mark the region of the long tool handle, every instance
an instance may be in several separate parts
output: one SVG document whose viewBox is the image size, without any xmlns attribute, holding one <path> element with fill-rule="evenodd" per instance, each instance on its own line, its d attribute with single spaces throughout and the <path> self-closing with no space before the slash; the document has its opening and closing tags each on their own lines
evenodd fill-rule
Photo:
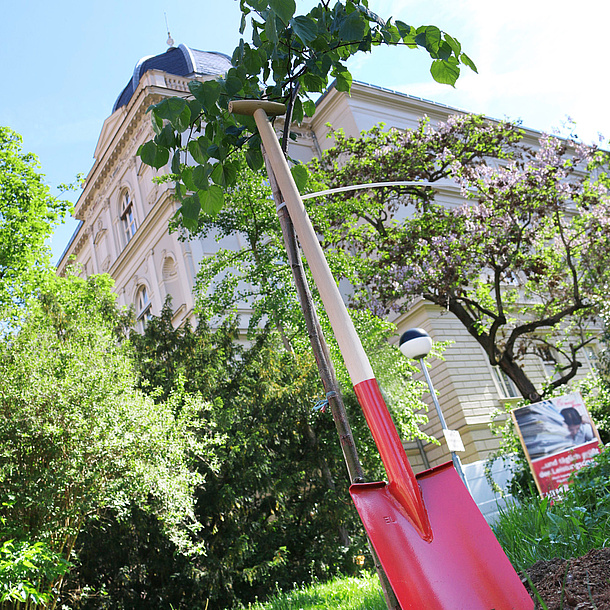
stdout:
<svg viewBox="0 0 610 610">
<path fill-rule="evenodd" d="M 258 108 L 253 113 L 259 132 L 303 250 L 320 294 L 359 401 L 385 467 L 390 484 L 389 489 L 405 510 L 408 517 L 424 539 L 432 540 L 432 533 L 428 517 L 415 476 L 408 461 L 398 434 L 380 392 L 367 356 L 342 299 L 286 161 L 274 131 L 263 108 Z"/>
</svg>

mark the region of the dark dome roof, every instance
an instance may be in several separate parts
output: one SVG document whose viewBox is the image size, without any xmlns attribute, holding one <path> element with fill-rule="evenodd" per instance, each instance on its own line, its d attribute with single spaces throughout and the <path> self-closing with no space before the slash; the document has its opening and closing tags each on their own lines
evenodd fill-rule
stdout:
<svg viewBox="0 0 610 610">
<path fill-rule="evenodd" d="M 154 56 L 143 57 L 135 66 L 133 76 L 114 104 L 113 112 L 122 106 L 127 105 L 136 89 L 141 78 L 148 70 L 156 69 L 180 76 L 190 76 L 221 75 L 227 72 L 231 65 L 230 57 L 224 54 L 216 52 L 207 52 L 195 50 L 180 43 L 179 47 L 171 47 L 164 53 Z"/>
</svg>

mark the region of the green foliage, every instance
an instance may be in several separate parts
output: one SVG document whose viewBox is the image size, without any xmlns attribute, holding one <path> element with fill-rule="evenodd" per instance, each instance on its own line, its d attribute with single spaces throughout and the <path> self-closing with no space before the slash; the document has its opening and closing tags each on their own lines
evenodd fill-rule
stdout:
<svg viewBox="0 0 610 610">
<path fill-rule="evenodd" d="M 199 392 L 211 404 L 210 421 L 222 441 L 215 447 L 218 469 L 201 460 L 196 469 L 206 483 L 197 490 L 196 516 L 202 527 L 193 541 L 206 551 L 186 563 L 180 558 L 172 560 L 172 542 L 140 511 L 130 511 L 129 526 L 109 511 L 98 521 L 90 523 L 77 553 L 82 562 L 71 586 L 89 585 L 108 594 L 103 598 L 93 597 L 84 608 L 142 608 L 178 606 L 204 609 L 208 599 L 210 607 L 225 608 L 264 598 L 271 592 L 269 582 L 284 590 L 300 583 L 355 571 L 354 555 L 367 554 L 364 535 L 347 491 L 349 481 L 331 416 L 311 409 L 323 394 L 314 360 L 308 351 L 287 352 L 274 332 L 253 333 L 249 347 L 239 346 L 235 326 L 229 321 L 212 332 L 203 319 L 194 331 L 189 326 L 173 329 L 169 303 L 160 317 L 151 319 L 144 334 L 132 337 L 139 364 L 142 388 L 161 401 L 180 383 L 189 393 Z M 347 395 L 346 402 L 367 476 L 374 481 L 384 476 L 379 457 L 353 394 Z M 378 330 L 375 341 L 382 341 L 382 333 Z"/>
<path fill-rule="evenodd" d="M 131 527 L 125 527 L 110 511 L 98 524 L 91 523 L 78 553 L 83 562 L 75 581 L 109 593 L 103 600 L 93 597 L 86 607 L 141 608 L 176 606 L 207 607 L 222 608 L 260 598 L 269 592 L 269 582 L 278 582 L 281 587 L 355 568 L 350 558 L 365 546 L 347 492 L 348 482 L 331 417 L 316 414 L 311 408 L 321 393 L 312 356 L 290 354 L 281 349 L 272 335 L 253 337 L 253 345 L 247 349 L 237 344 L 235 327 L 229 323 L 212 332 L 203 320 L 194 331 L 188 326 L 174 330 L 171 321 L 171 308 L 167 304 L 160 317 L 151 319 L 143 336 L 132 338 L 140 368 L 141 387 L 160 401 L 181 383 L 188 392 L 199 392 L 211 404 L 210 422 L 221 442 L 214 446 L 218 467 L 199 459 L 196 472 L 206 483 L 197 489 L 195 514 L 202 527 L 193 542 L 206 551 L 186 564 L 180 559 L 172 561 L 172 543 L 140 513 L 131 511 Z M 353 537 L 350 549 L 342 547 L 347 532 Z M 140 592 L 147 591 L 146 603 L 139 599 Z M 120 575 L 128 572 L 134 577 L 128 581 Z M 131 548 L 128 558 L 120 549 Z"/>
<path fill-rule="evenodd" d="M 108 506 L 122 517 L 131 502 L 161 519 L 168 535 L 180 552 L 196 551 L 192 540 L 198 526 L 193 507 L 193 489 L 203 478 L 188 468 L 195 459 L 213 470 L 216 463 L 213 446 L 221 440 L 208 420 L 210 409 L 199 397 L 187 395 L 177 383 L 168 400 L 155 402 L 137 389 L 129 344 L 121 340 L 122 317 L 112 306 L 111 282 L 104 275 L 85 280 L 73 276 L 62 278 L 49 276 L 36 302 L 31 303 L 23 325 L 0 343 L 0 471 L 2 538 L 20 541 L 40 541 L 54 553 L 68 560 L 86 517 Z"/>
<path fill-rule="evenodd" d="M 494 529 L 495 534 L 514 566 L 519 570 L 529 567 L 539 560 L 547 560 L 557 557 L 565 559 L 586 554 L 590 549 L 606 547 L 610 531 L 610 452 L 606 450 L 591 463 L 575 474 L 569 488 L 561 498 L 553 502 L 548 498 L 542 499 L 536 496 L 502 510 Z"/>
<path fill-rule="evenodd" d="M 330 0 L 322 0 L 306 14 L 298 14 L 295 0 L 264 2 L 258 0 L 240 0 L 242 15 L 240 31 L 243 35 L 249 20 L 252 34 L 251 44 L 241 39 L 232 56 L 232 66 L 223 79 L 188 83 L 192 98 L 168 98 L 150 108 L 155 138 L 141 146 L 138 152 L 144 163 L 159 169 L 171 160 L 171 170 L 176 182 L 176 194 L 182 205 L 177 215 L 187 230 L 196 231 L 200 214 L 215 214 L 223 207 L 223 190 L 236 182 L 232 160 L 235 150 L 245 149 L 248 165 L 255 170 L 263 166 L 259 137 L 253 118 L 228 114 L 228 105 L 230 100 L 248 98 L 280 101 L 288 105 L 287 116 L 298 123 L 315 112 L 315 105 L 309 95 L 323 92 L 328 87 L 329 77 L 334 78 L 337 90 L 349 93 L 353 79 L 345 63 L 354 55 L 384 45 L 424 49 L 432 59 L 431 74 L 438 82 L 455 85 L 462 64 L 476 71 L 474 63 L 462 50 L 459 42 L 433 25 L 414 27 L 399 21 L 383 20 L 368 8 L 368 0 L 336 0 L 332 6 Z M 200 172 L 199 181 L 192 180 L 193 169 L 187 165 L 187 152 Z M 288 133 L 286 128 L 283 145 L 286 149 Z"/>
<path fill-rule="evenodd" d="M 5 540 L 0 546 L 0 600 L 3 608 L 5 603 L 22 603 L 36 605 L 45 605 L 50 603 L 56 593 L 54 583 L 69 570 L 71 564 L 40 542 L 32 543 L 26 541 L 16 542 L 12 540 Z"/>
<path fill-rule="evenodd" d="M 51 195 L 43 175 L 39 173 L 39 165 L 36 156 L 30 153 L 24 153 L 21 148 L 22 138 L 8 127 L 0 127 L 0 311 L 3 317 L 8 316 L 11 306 L 17 305 L 35 289 L 39 273 L 43 270 L 49 259 L 49 250 L 45 243 L 50 236 L 54 227 L 61 219 L 68 208 L 68 203 L 57 199 Z"/>
</svg>

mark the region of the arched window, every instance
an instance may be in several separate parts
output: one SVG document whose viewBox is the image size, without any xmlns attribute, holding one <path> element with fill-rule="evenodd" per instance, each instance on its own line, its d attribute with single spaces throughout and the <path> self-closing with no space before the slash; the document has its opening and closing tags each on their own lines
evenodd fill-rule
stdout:
<svg viewBox="0 0 610 610">
<path fill-rule="evenodd" d="M 123 230 L 125 237 L 125 244 L 128 243 L 135 233 L 137 227 L 133 203 L 127 190 L 122 194 L 121 207 L 121 213 L 120 217 Z"/>
<path fill-rule="evenodd" d="M 146 286 L 141 286 L 138 291 L 136 297 L 136 305 L 137 327 L 141 332 L 145 331 L 148 321 L 152 318 L 151 303 Z"/>
</svg>

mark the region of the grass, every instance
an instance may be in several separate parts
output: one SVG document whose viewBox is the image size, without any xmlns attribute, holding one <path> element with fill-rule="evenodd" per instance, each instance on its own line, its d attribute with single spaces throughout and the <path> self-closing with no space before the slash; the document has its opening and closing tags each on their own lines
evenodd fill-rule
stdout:
<svg viewBox="0 0 610 610">
<path fill-rule="evenodd" d="M 278 593 L 271 598 L 266 603 L 250 605 L 248 610 L 321 610 L 325 609 L 342 610 L 387 610 L 377 575 L 363 572 L 361 577 L 339 577 L 327 582 L 307 586 L 284 593 Z"/>
<path fill-rule="evenodd" d="M 494 526 L 494 532 L 505 552 L 517 570 L 528 568 L 539 560 L 547 560 L 558 557 L 564 559 L 581 556 L 593 549 L 607 547 L 610 543 L 610 451 L 605 451 L 592 465 L 582 469 L 575 477 L 569 489 L 560 499 L 553 502 L 548 498 L 542 499 L 536 495 L 501 511 L 500 517 Z"/>
</svg>

